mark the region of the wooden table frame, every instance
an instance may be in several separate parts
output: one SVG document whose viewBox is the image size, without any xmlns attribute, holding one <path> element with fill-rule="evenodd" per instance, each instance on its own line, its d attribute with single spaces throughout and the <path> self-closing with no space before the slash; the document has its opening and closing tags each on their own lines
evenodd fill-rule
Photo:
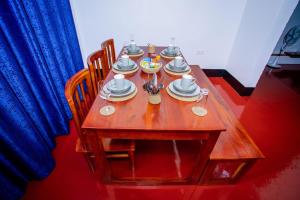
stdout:
<svg viewBox="0 0 300 200">
<path fill-rule="evenodd" d="M 159 105 L 147 105 L 147 99 L 146 94 L 142 89 L 143 78 L 147 76 L 140 69 L 134 75 L 125 76 L 137 84 L 138 92 L 137 96 L 130 100 L 126 101 L 126 103 L 122 102 L 113 103 L 116 108 L 116 113 L 109 117 L 105 118 L 99 114 L 99 109 L 105 101 L 97 97 L 92 107 L 83 124 L 82 128 L 86 129 L 86 141 L 89 146 L 90 150 L 95 156 L 95 175 L 101 182 L 108 183 L 117 183 L 147 185 L 174 184 L 198 184 L 207 164 L 211 153 L 216 143 L 221 132 L 226 130 L 225 126 L 221 117 L 220 110 L 214 106 L 214 102 L 219 100 L 212 94 L 210 95 L 207 103 L 208 115 L 202 118 L 192 114 L 191 108 L 195 103 L 187 102 L 182 102 L 174 99 L 168 95 L 166 91 L 162 91 L 162 103 Z M 184 179 L 163 179 L 156 177 L 146 179 L 134 178 L 124 180 L 122 178 L 117 180 L 112 178 L 108 162 L 104 153 L 102 143 L 97 139 L 106 137 L 110 138 L 127 139 L 158 140 L 203 140 L 203 145 L 199 148 L 200 152 L 196 160 L 192 175 L 188 178 Z M 137 112 L 136 125 L 131 121 L 122 123 L 120 112 L 127 112 L 131 111 Z M 182 115 L 182 119 L 186 119 L 181 122 L 180 119 L 173 118 L 167 119 L 162 113 L 163 110 L 166 115 L 170 112 L 178 113 Z M 168 83 L 180 77 L 177 77 L 168 75 L 161 69 L 159 76 L 167 77 L 164 83 Z M 147 47 L 142 47 L 145 52 L 144 56 L 137 58 L 132 58 L 138 63 L 143 57 L 147 56 Z M 148 112 L 158 116 L 154 119 L 148 119 Z M 140 106 L 146 107 L 146 110 L 133 108 L 133 104 Z M 196 77 L 201 87 L 202 82 L 201 75 Z M 112 70 L 106 79 L 109 80 L 114 76 Z M 164 59 L 160 59 L 164 65 L 171 60 Z M 202 70 L 197 66 L 193 66 L 192 71 Z M 156 48 L 158 53 L 164 48 Z M 185 112 L 190 111 L 190 113 Z"/>
</svg>

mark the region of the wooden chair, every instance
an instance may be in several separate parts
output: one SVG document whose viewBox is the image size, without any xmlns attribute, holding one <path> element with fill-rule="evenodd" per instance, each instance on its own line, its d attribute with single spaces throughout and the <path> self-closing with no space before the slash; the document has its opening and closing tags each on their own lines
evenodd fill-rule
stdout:
<svg viewBox="0 0 300 200">
<path fill-rule="evenodd" d="M 98 92 L 98 82 L 105 80 L 110 70 L 109 66 L 108 65 L 106 54 L 104 50 L 99 50 L 95 52 L 88 56 L 87 61 L 87 62 L 91 76 L 92 83 L 93 87 L 94 93 L 96 96 Z"/>
<path fill-rule="evenodd" d="M 105 41 L 101 44 L 102 51 L 103 49 L 105 52 L 105 53 L 107 60 L 109 68 L 110 70 L 112 67 L 113 63 L 117 62 L 116 61 L 115 49 L 114 45 L 114 41 L 113 39 L 109 39 Z"/>
<path fill-rule="evenodd" d="M 96 156 L 91 154 L 89 145 L 86 141 L 85 130 L 81 129 L 81 126 L 95 98 L 95 96 L 92 85 L 90 74 L 88 69 L 83 69 L 77 73 L 67 81 L 65 89 L 65 95 L 68 101 L 71 110 L 73 114 L 73 118 L 75 123 L 75 126 L 79 135 L 76 146 L 76 151 L 84 153 L 86 159 L 88 163 L 91 170 L 94 171 L 95 167 L 94 158 Z M 117 158 L 130 157 L 133 170 L 134 166 L 134 157 L 135 145 L 133 141 L 129 140 L 114 140 L 107 138 L 109 139 L 103 139 L 102 141 L 105 153 L 108 158 Z"/>
</svg>

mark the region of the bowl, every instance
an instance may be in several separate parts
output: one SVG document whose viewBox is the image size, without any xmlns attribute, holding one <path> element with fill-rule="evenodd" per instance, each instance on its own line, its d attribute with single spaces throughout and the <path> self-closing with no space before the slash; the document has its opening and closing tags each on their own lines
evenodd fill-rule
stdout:
<svg viewBox="0 0 300 200">
<path fill-rule="evenodd" d="M 150 74 L 157 73 L 162 67 L 162 63 L 153 63 L 152 62 L 151 66 L 150 68 L 150 63 L 143 60 L 140 63 L 141 68 L 143 72 Z M 153 67 L 152 65 L 153 64 Z"/>
</svg>

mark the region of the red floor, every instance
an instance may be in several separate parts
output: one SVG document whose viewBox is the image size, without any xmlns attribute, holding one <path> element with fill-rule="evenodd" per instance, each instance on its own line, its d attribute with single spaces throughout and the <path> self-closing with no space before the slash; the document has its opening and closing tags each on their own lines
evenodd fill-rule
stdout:
<svg viewBox="0 0 300 200">
<path fill-rule="evenodd" d="M 51 199 L 90 200 L 101 199 L 124 200 L 128 199 L 145 200 L 171 199 L 175 200 L 180 199 L 190 199 L 194 200 L 203 199 L 268 199 L 273 200 L 280 199 L 289 200 L 300 200 L 300 154 L 300 102 L 299 85 L 295 84 L 300 77 L 292 77 L 294 80 L 289 80 L 288 72 L 283 70 L 279 73 L 275 72 L 271 75 L 263 74 L 254 92 L 251 97 L 241 97 L 221 78 L 211 78 L 211 80 L 228 103 L 232 108 L 235 114 L 240 117 L 241 121 L 254 140 L 264 153 L 266 158 L 255 165 L 237 184 L 226 186 L 221 185 L 217 186 L 110 186 L 100 185 L 89 172 L 84 158 L 74 152 L 76 136 L 73 125 L 70 135 L 57 138 L 57 146 L 53 153 L 56 160 L 56 168 L 46 180 L 31 182 L 23 199 L 26 200 L 46 200 Z M 164 160 L 164 156 L 157 154 L 157 159 Z M 164 165 L 160 171 L 164 173 Z M 172 145 L 169 146 L 169 150 L 172 151 Z M 280 75 L 284 71 L 284 76 Z M 171 158 L 170 163 L 174 162 Z M 128 167 L 125 163 L 124 168 Z M 178 147 L 180 150 L 180 143 Z"/>
</svg>

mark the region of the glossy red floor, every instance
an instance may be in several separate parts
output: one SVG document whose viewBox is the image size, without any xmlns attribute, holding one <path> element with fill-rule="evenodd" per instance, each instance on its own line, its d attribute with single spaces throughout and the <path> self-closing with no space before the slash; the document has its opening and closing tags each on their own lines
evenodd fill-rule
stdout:
<svg viewBox="0 0 300 200">
<path fill-rule="evenodd" d="M 289 200 L 300 199 L 300 154 L 300 103 L 299 84 L 300 77 L 295 75 L 300 70 L 292 66 L 288 66 L 283 70 L 273 71 L 271 75 L 264 73 L 251 97 L 241 97 L 221 78 L 211 78 L 211 80 L 234 111 L 249 132 L 251 136 L 266 156 L 266 159 L 259 162 L 235 185 L 201 186 L 109 186 L 102 185 L 97 182 L 90 173 L 83 157 L 74 152 L 74 148 L 76 136 L 72 126 L 70 135 L 57 138 L 57 146 L 53 153 L 56 160 L 56 168 L 46 180 L 31 182 L 23 199 L 26 200 L 48 200 L 52 199 L 59 200 L 63 199 L 82 200 L 110 199 L 114 200 L 141 199 L 145 200 L 160 199 L 191 199 L 195 200 L 202 199 L 268 199 L 273 200 L 280 199 Z M 157 154 L 158 160 L 165 156 Z"/>
</svg>

